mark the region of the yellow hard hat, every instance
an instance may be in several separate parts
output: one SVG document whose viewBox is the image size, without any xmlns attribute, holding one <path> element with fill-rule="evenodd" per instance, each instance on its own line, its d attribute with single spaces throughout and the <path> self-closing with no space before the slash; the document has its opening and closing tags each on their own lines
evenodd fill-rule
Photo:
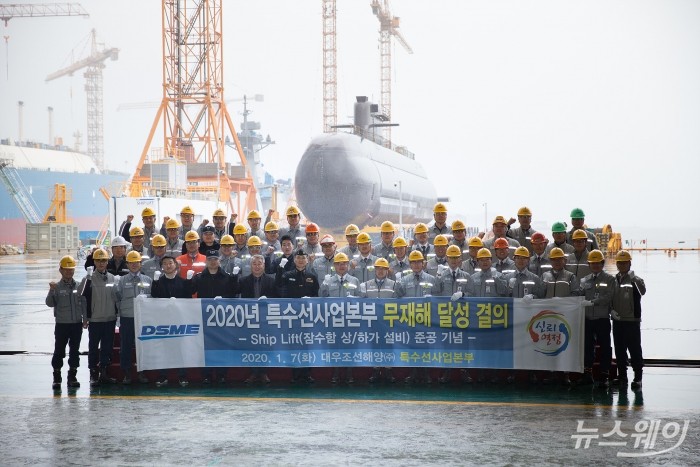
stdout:
<svg viewBox="0 0 700 467">
<path fill-rule="evenodd" d="M 374 266 L 376 267 L 380 267 L 389 268 L 389 264 L 387 260 L 384 258 L 379 258 L 375 261 Z"/>
<path fill-rule="evenodd" d="M 247 228 L 242 224 L 236 224 L 234 228 L 233 233 L 234 235 L 238 235 L 242 234 L 243 235 L 247 234 Z"/>
<path fill-rule="evenodd" d="M 383 233 L 393 233 L 395 230 L 393 223 L 389 221 L 384 221 L 381 225 L 381 229 L 379 230 Z"/>
<path fill-rule="evenodd" d="M 519 209 L 517 213 L 518 216 L 532 216 L 532 212 L 531 211 L 528 207 L 524 206 Z"/>
<path fill-rule="evenodd" d="M 247 246 L 251 247 L 252 246 L 262 246 L 262 244 L 261 240 L 258 236 L 252 235 L 247 241 Z"/>
<path fill-rule="evenodd" d="M 106 250 L 102 249 L 103 248 L 98 248 L 92 253 L 93 260 L 107 260 L 109 259 L 109 255 Z"/>
<path fill-rule="evenodd" d="M 555 247 L 550 251 L 549 256 L 550 259 L 564 258 L 567 256 L 561 248 Z"/>
<path fill-rule="evenodd" d="M 599 250 L 595 249 L 597 250 L 592 250 L 588 255 L 588 262 L 602 262 L 604 261 L 604 257 L 603 253 Z"/>
<path fill-rule="evenodd" d="M 357 239 L 357 243 L 369 243 L 371 242 L 371 238 L 368 233 L 362 232 L 358 235 Z"/>
<path fill-rule="evenodd" d="M 213 214 L 212 217 L 226 217 L 226 216 L 225 212 L 221 209 L 216 209 Z"/>
<path fill-rule="evenodd" d="M 147 207 L 143 209 L 141 215 L 142 218 L 145 217 L 155 216 L 156 215 L 154 211 L 149 207 Z"/>
<path fill-rule="evenodd" d="M 447 246 L 449 242 L 448 241 L 447 237 L 443 235 L 437 235 L 434 240 L 433 244 L 435 245 L 433 246 Z"/>
<path fill-rule="evenodd" d="M 483 248 L 484 245 L 482 239 L 477 236 L 476 236 L 469 238 L 468 245 L 470 247 L 476 247 Z"/>
<path fill-rule="evenodd" d="M 349 224 L 345 229 L 345 235 L 347 236 L 354 235 L 358 235 L 360 232 L 358 226 L 354 224 Z"/>
<path fill-rule="evenodd" d="M 460 220 L 456 220 L 452 223 L 451 228 L 452 231 L 466 230 L 466 227 L 464 223 Z"/>
<path fill-rule="evenodd" d="M 196 231 L 192 230 L 190 231 L 188 231 L 185 235 L 185 241 L 189 241 L 198 240 L 200 239 L 199 235 Z"/>
<path fill-rule="evenodd" d="M 133 227 L 132 227 L 129 232 L 130 237 L 140 236 L 144 236 L 144 232 L 142 228 L 137 226 Z"/>
<path fill-rule="evenodd" d="M 439 202 L 434 205 L 433 213 L 447 213 L 447 209 L 445 205 L 443 203 Z"/>
<path fill-rule="evenodd" d="M 152 238 L 151 242 L 151 246 L 158 247 L 166 246 L 167 244 L 165 237 L 163 235 L 157 234 Z"/>
<path fill-rule="evenodd" d="M 414 233 L 416 234 L 423 233 L 428 233 L 429 230 L 428 229 L 427 225 L 423 223 L 417 223 L 414 229 Z"/>
<path fill-rule="evenodd" d="M 494 225 L 498 223 L 506 224 L 507 226 L 507 222 L 504 217 L 499 215 L 500 216 L 496 216 L 492 223 Z"/>
<path fill-rule="evenodd" d="M 347 262 L 349 261 L 349 259 L 347 255 L 344 253 L 340 252 L 336 254 L 334 258 L 334 263 Z"/>
<path fill-rule="evenodd" d="M 130 251 L 126 256 L 126 261 L 129 263 L 141 262 L 141 254 L 138 252 L 134 251 Z"/>
<path fill-rule="evenodd" d="M 482 248 L 478 251 L 477 255 L 477 259 L 487 258 L 491 258 L 492 256 L 491 251 L 487 248 Z"/>
<path fill-rule="evenodd" d="M 446 254 L 449 257 L 461 257 L 462 253 L 461 249 L 456 245 L 452 245 L 448 247 Z"/>
<path fill-rule="evenodd" d="M 530 253 L 527 247 L 521 246 L 517 248 L 516 247 L 514 254 L 514 256 L 519 256 L 528 258 L 530 257 Z"/>
<path fill-rule="evenodd" d="M 414 250 L 410 252 L 409 257 L 409 261 L 422 261 L 424 260 L 424 256 L 421 252 L 417 250 Z"/>
<path fill-rule="evenodd" d="M 193 215 L 195 214 L 193 210 L 190 206 L 186 206 L 184 207 L 183 207 L 180 213 L 181 214 L 189 214 Z"/>
<path fill-rule="evenodd" d="M 66 269 L 75 269 L 76 267 L 76 263 L 75 259 L 71 256 L 67 255 L 62 257 L 59 263 L 60 267 Z"/>
<path fill-rule="evenodd" d="M 398 237 L 394 239 L 392 245 L 394 248 L 401 247 L 407 247 L 408 245 L 406 241 L 403 237 Z"/>
<path fill-rule="evenodd" d="M 166 224 L 166 229 L 176 229 L 180 227 L 180 226 L 179 222 L 175 219 L 169 219 Z"/>
<path fill-rule="evenodd" d="M 291 206 L 287 208 L 286 212 L 286 216 L 299 215 L 300 215 L 300 213 L 299 209 L 295 206 Z"/>
<path fill-rule="evenodd" d="M 585 231 L 581 229 L 578 229 L 573 232 L 572 237 L 573 240 L 582 239 L 586 240 L 588 239 L 588 235 Z"/>
<path fill-rule="evenodd" d="M 236 243 L 231 235 L 225 235 L 221 237 L 220 241 L 220 245 L 233 245 Z"/>
<path fill-rule="evenodd" d="M 271 222 L 266 223 L 264 230 L 266 232 L 270 232 L 277 231 L 280 229 L 279 228 L 278 224 L 273 221 L 269 221 Z"/>
<path fill-rule="evenodd" d="M 248 219 L 261 219 L 261 217 L 258 211 L 254 210 L 251 210 L 248 215 L 247 218 Z"/>
<path fill-rule="evenodd" d="M 624 250 L 620 250 L 616 255 L 616 262 L 624 262 L 631 261 L 632 259 L 631 255 L 628 251 Z"/>
</svg>

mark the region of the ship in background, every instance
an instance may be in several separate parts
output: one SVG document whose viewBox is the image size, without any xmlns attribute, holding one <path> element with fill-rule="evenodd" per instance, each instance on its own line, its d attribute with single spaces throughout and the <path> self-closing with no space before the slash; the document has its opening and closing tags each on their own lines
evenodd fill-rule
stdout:
<svg viewBox="0 0 700 467">
<path fill-rule="evenodd" d="M 72 199 L 68 205 L 69 215 L 73 223 L 77 225 L 80 231 L 80 239 L 85 244 L 97 238 L 99 232 L 104 226 L 107 206 L 100 188 L 124 182 L 129 176 L 124 173 L 100 170 L 89 156 L 63 145 L 54 146 L 32 142 L 3 139 L 0 142 L 0 160 L 10 161 L 41 213 L 46 212 L 50 205 L 54 187 L 58 183 L 65 184 L 72 192 Z M 22 245 L 25 241 L 26 221 L 19 207 L 15 203 L 5 186 L 0 191 L 0 217 L 3 227 L 0 231 L 0 244 Z"/>
<path fill-rule="evenodd" d="M 413 153 L 384 139 L 375 129 L 384 125 L 376 122 L 382 120 L 376 104 L 371 104 L 365 96 L 358 96 L 354 108 L 354 125 L 340 126 L 336 128 L 349 128 L 350 132 L 327 133 L 316 137 L 312 140 L 301 159 L 295 174 L 295 188 L 298 205 L 306 217 L 323 228 L 340 232 L 351 222 L 361 227 L 376 225 L 386 219 L 396 223 L 410 224 L 431 219 L 433 207 L 437 200 L 436 191 L 421 165 L 416 161 Z"/>
</svg>

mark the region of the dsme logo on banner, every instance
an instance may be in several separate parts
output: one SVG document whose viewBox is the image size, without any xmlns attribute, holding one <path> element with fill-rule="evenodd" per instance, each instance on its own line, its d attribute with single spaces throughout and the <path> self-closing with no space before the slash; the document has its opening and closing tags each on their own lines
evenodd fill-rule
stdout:
<svg viewBox="0 0 700 467">
<path fill-rule="evenodd" d="M 142 341 L 146 340 L 176 338 L 199 335 L 200 329 L 200 324 L 167 324 L 165 325 L 145 325 L 141 327 L 141 332 L 138 339 Z"/>
<path fill-rule="evenodd" d="M 571 327 L 563 314 L 550 310 L 544 310 L 533 316 L 529 323 L 527 329 L 534 346 L 535 351 L 548 356 L 556 356 L 563 352 L 568 346 L 571 339 Z"/>
</svg>

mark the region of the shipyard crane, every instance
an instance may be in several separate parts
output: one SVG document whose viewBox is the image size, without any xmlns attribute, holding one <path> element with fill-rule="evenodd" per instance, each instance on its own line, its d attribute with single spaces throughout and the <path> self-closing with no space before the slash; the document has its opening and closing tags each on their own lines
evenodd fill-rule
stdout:
<svg viewBox="0 0 700 467">
<path fill-rule="evenodd" d="M 0 18 L 7 27 L 9 19 L 23 17 L 38 17 L 61 16 L 90 16 L 79 3 L 52 3 L 50 4 L 0 4 Z"/>
<path fill-rule="evenodd" d="M 86 68 L 84 75 L 86 79 L 85 89 L 87 94 L 87 153 L 101 171 L 105 170 L 104 150 L 103 105 L 103 81 L 102 70 L 105 66 L 104 62 L 108 59 L 114 61 L 118 59 L 119 48 L 105 48 L 104 45 L 98 46 L 95 29 L 92 29 L 90 36 L 91 49 L 89 56 L 74 62 L 70 65 L 47 76 L 45 80 L 47 82 L 66 75 L 72 76 L 76 71 Z"/>
<path fill-rule="evenodd" d="M 238 137 L 224 101 L 224 77 L 222 8 L 223 0 L 162 0 L 162 66 L 163 72 L 162 99 L 134 173 L 129 182 L 124 194 L 132 197 L 159 196 L 213 199 L 231 206 L 233 211 L 242 214 L 256 208 L 256 189 Z M 157 179 L 157 171 L 168 166 L 175 172 L 185 170 L 187 180 Z M 225 140 L 232 139 L 240 165 L 227 164 L 225 156 Z M 162 125 L 163 147 L 151 148 L 158 125 Z M 231 194 L 237 194 L 237 207 L 233 202 Z M 245 206 L 240 205 L 245 196 Z"/>
<path fill-rule="evenodd" d="M 403 47 L 410 54 L 414 53 L 412 49 L 407 43 L 398 29 L 399 27 L 399 17 L 392 16 L 389 6 L 389 0 L 373 0 L 371 4 L 373 14 L 377 17 L 380 23 L 380 37 L 379 41 L 380 51 L 380 81 L 381 85 L 380 106 L 380 114 L 383 114 L 387 120 L 391 121 L 391 38 L 394 37 Z M 391 126 L 383 126 L 384 138 L 384 147 L 391 147 Z"/>
<path fill-rule="evenodd" d="M 336 0 L 322 0 L 323 42 L 323 127 L 323 133 L 334 132 L 337 124 L 337 63 L 336 58 L 337 54 L 336 41 Z"/>
</svg>

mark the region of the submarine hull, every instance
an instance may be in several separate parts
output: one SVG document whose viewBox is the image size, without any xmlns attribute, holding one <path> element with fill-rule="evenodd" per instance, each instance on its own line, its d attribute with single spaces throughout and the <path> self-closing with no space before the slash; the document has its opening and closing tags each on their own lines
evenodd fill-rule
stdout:
<svg viewBox="0 0 700 467">
<path fill-rule="evenodd" d="M 301 159 L 295 174 L 295 184 L 296 196 L 299 207 L 307 218 L 327 229 L 339 230 L 352 223 L 361 227 L 378 224 L 386 220 L 398 223 L 400 210 L 405 224 L 431 219 L 436 197 L 435 188 L 427 178 L 424 170 L 415 160 L 385 148 L 359 136 L 347 133 L 337 133 L 318 136 L 312 140 Z"/>
</svg>

